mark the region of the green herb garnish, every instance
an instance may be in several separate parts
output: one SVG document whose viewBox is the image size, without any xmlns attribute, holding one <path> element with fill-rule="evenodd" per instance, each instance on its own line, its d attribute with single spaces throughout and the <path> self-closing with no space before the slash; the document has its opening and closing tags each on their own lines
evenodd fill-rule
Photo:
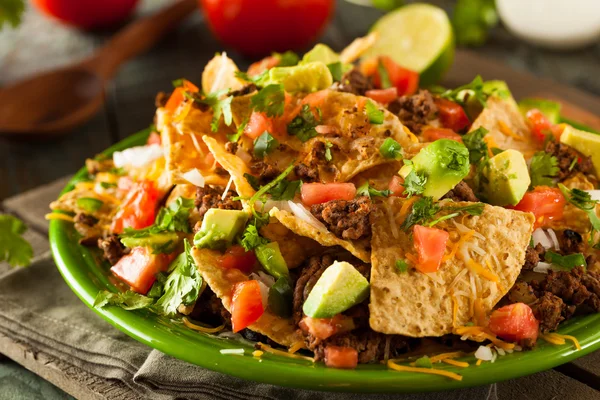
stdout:
<svg viewBox="0 0 600 400">
<path fill-rule="evenodd" d="M 100 200 L 95 198 L 86 197 L 82 197 L 77 199 L 76 203 L 78 207 L 86 211 L 86 212 L 93 213 L 97 211 L 103 206 L 104 202 Z"/>
<path fill-rule="evenodd" d="M 559 183 L 558 186 L 568 202 L 587 213 L 592 227 L 589 240 L 590 245 L 593 245 L 593 239 L 596 232 L 600 232 L 600 219 L 596 213 L 596 206 L 599 202 L 592 199 L 590 194 L 588 192 L 575 188 L 570 190 L 562 184 Z"/>
<path fill-rule="evenodd" d="M 206 95 L 203 99 L 184 91 L 185 96 L 192 99 L 196 102 L 210 106 L 213 111 L 213 118 L 211 124 L 211 129 L 213 132 L 217 132 L 221 116 L 223 116 L 224 123 L 228 126 L 231 125 L 233 118 L 231 107 L 231 103 L 233 99 L 233 96 L 222 97 L 228 92 L 228 89 L 224 89 L 217 92 Z"/>
<path fill-rule="evenodd" d="M 29 242 L 21 236 L 28 230 L 26 224 L 16 217 L 6 214 L 0 214 L 0 262 L 6 261 L 12 267 L 20 266 L 24 267 L 29 265 L 33 256 L 33 249 Z"/>
<path fill-rule="evenodd" d="M 269 117 L 274 117 L 282 115 L 284 111 L 285 95 L 283 85 L 279 84 L 271 84 L 261 89 L 260 91 L 251 97 L 251 106 L 253 110 L 264 113 Z"/>
<path fill-rule="evenodd" d="M 129 290 L 128 291 L 115 293 L 114 292 L 104 291 L 98 293 L 94 301 L 93 307 L 100 308 L 111 305 L 120 307 L 126 310 L 133 310 L 147 308 L 154 303 L 154 299 L 145 296 Z"/>
<path fill-rule="evenodd" d="M 402 158 L 401 152 L 402 148 L 398 142 L 393 139 L 388 137 L 384 141 L 380 147 L 379 151 L 381 155 L 385 158 L 390 159 L 398 159 Z"/>
<path fill-rule="evenodd" d="M 371 124 L 375 124 L 378 125 L 383 123 L 384 119 L 384 112 L 377 107 L 371 100 L 367 100 L 366 105 L 366 112 L 368 119 Z"/>
<path fill-rule="evenodd" d="M 257 158 L 261 159 L 265 157 L 265 155 L 271 152 L 276 149 L 279 143 L 270 133 L 266 131 L 254 140 L 254 154 Z"/>
<path fill-rule="evenodd" d="M 535 153 L 531 160 L 530 167 L 531 187 L 540 186 L 551 186 L 554 184 L 553 180 L 557 175 L 559 171 L 557 158 L 545 152 L 541 151 L 536 153 Z"/>
<path fill-rule="evenodd" d="M 375 197 L 387 197 L 391 194 L 391 190 L 378 190 L 370 186 L 369 182 L 366 182 L 358 188 L 356 194 L 356 196 L 366 196 L 370 198 Z"/>
<path fill-rule="evenodd" d="M 489 131 L 485 127 L 481 127 L 468 133 L 463 136 L 463 142 L 465 146 L 469 151 L 469 159 L 470 163 L 476 165 L 482 160 L 489 158 L 488 150 L 488 146 L 484 139 L 484 138 Z"/>
<path fill-rule="evenodd" d="M 304 104 L 301 109 L 300 113 L 287 125 L 287 129 L 288 133 L 297 137 L 303 142 L 305 142 L 318 135 L 318 133 L 315 128 L 320 122 L 311 110 L 309 104 Z"/>
<path fill-rule="evenodd" d="M 402 259 L 403 260 L 397 260 L 395 264 L 396 269 L 401 273 L 407 272 L 409 266 L 406 260 Z"/>
</svg>

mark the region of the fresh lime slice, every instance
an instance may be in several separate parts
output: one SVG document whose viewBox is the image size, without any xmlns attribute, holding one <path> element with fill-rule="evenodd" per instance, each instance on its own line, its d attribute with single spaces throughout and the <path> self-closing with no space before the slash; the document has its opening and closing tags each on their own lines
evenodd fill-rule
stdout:
<svg viewBox="0 0 600 400">
<path fill-rule="evenodd" d="M 365 55 L 367 57 L 386 55 L 390 57 L 400 65 L 420 73 L 420 85 L 424 87 L 436 83 L 451 66 L 454 56 L 454 37 L 451 24 L 445 11 L 438 7 L 427 4 L 415 3 L 393 11 L 384 16 L 375 23 L 371 30 L 378 33 L 377 41 Z"/>
</svg>

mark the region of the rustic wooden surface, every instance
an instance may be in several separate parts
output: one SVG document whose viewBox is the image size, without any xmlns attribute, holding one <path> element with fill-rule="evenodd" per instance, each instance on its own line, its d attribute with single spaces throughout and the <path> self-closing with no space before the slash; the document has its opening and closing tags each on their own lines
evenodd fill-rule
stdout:
<svg viewBox="0 0 600 400">
<path fill-rule="evenodd" d="M 168 35 L 153 49 L 123 67 L 113 82 L 106 89 L 106 102 L 104 108 L 95 118 L 72 134 L 59 141 L 43 143 L 24 143 L 0 141 L 0 200 L 74 172 L 82 165 L 85 159 L 152 122 L 154 94 L 161 90 L 169 90 L 171 80 L 184 76 L 198 82 L 204 65 L 221 46 L 212 38 L 199 13 L 195 13 L 176 30 Z M 495 30 L 489 42 L 475 54 L 470 51 L 458 51 L 455 65 L 444 81 L 449 87 L 464 83 L 480 72 L 485 78 L 505 79 L 517 97 L 543 93 L 550 93 L 600 116 L 600 90 L 599 70 L 600 45 L 576 52 L 556 53 L 534 48 L 516 40 L 500 27 Z M 83 33 L 60 25 L 39 15 L 35 10 L 29 9 L 22 26 L 17 30 L 0 32 L 0 87 L 36 72 L 76 61 L 88 55 L 108 38 L 112 32 Z M 548 372 L 498 385 L 503 398 L 545 399 L 550 398 L 600 398 L 600 354 L 593 354 Z M 91 379 L 84 388 L 72 377 L 81 375 L 81 371 L 62 368 L 53 360 L 43 355 L 34 355 L 20 345 L 0 336 L 0 351 L 32 371 L 79 398 L 111 398 L 110 393 L 123 393 L 110 382 Z M 322 39 L 336 49 L 340 49 L 354 37 L 363 34 L 379 15 L 377 11 L 340 2 L 335 17 Z M 145 0 L 139 7 L 138 16 L 150 12 L 166 2 L 162 0 Z M 243 68 L 253 60 L 246 60 L 234 51 L 227 51 Z M 43 241 L 44 230 L 38 228 L 32 235 Z M 452 1 L 440 1 L 446 5 Z"/>
</svg>

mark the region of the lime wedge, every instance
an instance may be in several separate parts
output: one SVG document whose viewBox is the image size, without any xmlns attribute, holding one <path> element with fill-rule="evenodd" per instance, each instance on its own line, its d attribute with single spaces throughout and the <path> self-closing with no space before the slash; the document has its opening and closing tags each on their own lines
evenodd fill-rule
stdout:
<svg viewBox="0 0 600 400">
<path fill-rule="evenodd" d="M 375 23 L 371 30 L 378 33 L 377 41 L 365 55 L 366 58 L 385 54 L 390 57 L 400 65 L 404 67 L 420 73 L 420 86 L 426 86 L 436 83 L 451 66 L 454 56 L 454 37 L 451 24 L 447 15 L 443 9 L 429 4 L 415 3 L 393 11 L 384 16 Z"/>
</svg>

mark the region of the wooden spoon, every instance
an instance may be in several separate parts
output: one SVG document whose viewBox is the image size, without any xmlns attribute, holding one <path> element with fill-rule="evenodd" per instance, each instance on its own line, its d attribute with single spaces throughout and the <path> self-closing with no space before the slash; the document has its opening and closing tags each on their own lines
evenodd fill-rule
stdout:
<svg viewBox="0 0 600 400">
<path fill-rule="evenodd" d="M 41 74 L 0 90 L 0 136 L 10 137 L 16 139 L 34 136 L 41 138 L 66 134 L 92 117 L 103 103 L 105 85 L 115 74 L 123 62 L 151 48 L 154 43 L 197 7 L 197 0 L 182 0 L 153 15 L 133 22 L 118 33 L 92 56 L 75 65 Z"/>
</svg>

